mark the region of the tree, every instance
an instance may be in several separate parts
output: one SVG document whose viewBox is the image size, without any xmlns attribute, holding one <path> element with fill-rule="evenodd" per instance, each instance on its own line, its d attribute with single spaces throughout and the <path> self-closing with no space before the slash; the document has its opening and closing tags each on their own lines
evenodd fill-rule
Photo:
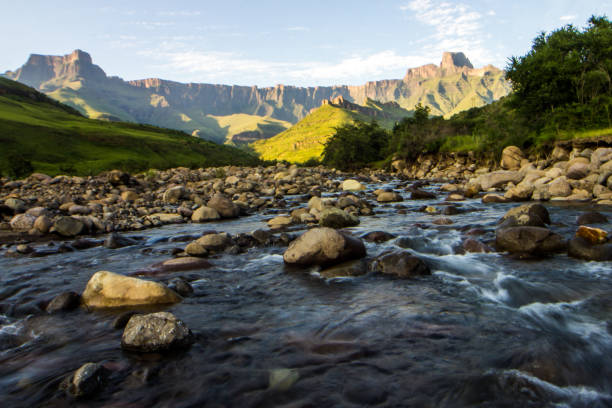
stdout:
<svg viewBox="0 0 612 408">
<path fill-rule="evenodd" d="M 343 125 L 335 129 L 335 133 L 326 143 L 324 147 L 322 163 L 326 165 L 336 167 L 342 169 L 353 169 L 365 166 L 369 163 L 382 159 L 388 143 L 388 132 L 380 127 L 377 122 L 367 123 L 360 121 L 356 121 L 355 123 Z"/>
<path fill-rule="evenodd" d="M 607 107 L 612 97 L 612 23 L 605 17 L 592 16 L 589 20 L 586 28 L 582 31 L 571 25 L 567 25 L 548 34 L 542 33 L 533 40 L 532 49 L 524 56 L 511 58 L 507 67 L 507 78 L 511 81 L 517 106 L 524 115 L 531 115 L 533 119 L 542 123 L 554 118 L 555 111 L 562 107 L 565 111 L 569 108 L 586 113 L 587 120 L 589 115 L 594 118 L 600 113 L 602 100 Z"/>
</svg>

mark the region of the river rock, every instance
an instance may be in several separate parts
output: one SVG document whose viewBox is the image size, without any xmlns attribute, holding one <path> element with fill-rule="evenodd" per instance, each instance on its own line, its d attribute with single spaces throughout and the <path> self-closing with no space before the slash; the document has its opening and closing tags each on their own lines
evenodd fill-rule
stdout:
<svg viewBox="0 0 612 408">
<path fill-rule="evenodd" d="M 4 203 L 7 207 L 11 209 L 14 213 L 15 214 L 24 212 L 26 210 L 26 206 L 24 201 L 17 198 L 12 198 L 12 197 L 5 200 Z"/>
<path fill-rule="evenodd" d="M 202 245 L 195 241 L 193 241 L 186 246 L 184 251 L 187 255 L 199 257 L 204 257 L 208 255 L 208 250 Z"/>
<path fill-rule="evenodd" d="M 163 224 L 172 224 L 181 223 L 183 222 L 183 218 L 180 214 L 172 213 L 154 213 L 147 217 L 150 219 L 156 219 Z"/>
<path fill-rule="evenodd" d="M 87 215 L 91 214 L 92 210 L 90 207 L 85 206 L 81 205 L 78 205 L 74 204 L 76 205 L 71 205 L 68 210 L 69 215 Z"/>
<path fill-rule="evenodd" d="M 85 306 L 95 308 L 121 307 L 150 305 L 161 304 L 172 304 L 182 301 L 181 297 L 161 283 L 130 277 L 106 271 L 98 271 L 90 279 L 82 295 L 82 302 Z"/>
<path fill-rule="evenodd" d="M 493 251 L 492 248 L 478 240 L 471 238 L 467 238 L 462 242 L 462 247 L 466 252 L 475 253 L 488 253 Z"/>
<path fill-rule="evenodd" d="M 212 267 L 211 263 L 204 259 L 197 257 L 184 257 L 176 258 L 165 261 L 161 263 L 161 270 L 164 272 L 172 272 L 192 270 L 199 269 L 206 269 Z"/>
<path fill-rule="evenodd" d="M 607 223 L 609 219 L 605 215 L 595 211 L 591 211 L 580 215 L 577 219 L 577 224 L 580 225 L 598 224 Z"/>
<path fill-rule="evenodd" d="M 185 195 L 185 188 L 182 186 L 176 186 L 170 188 L 165 191 L 162 198 L 164 202 L 171 204 L 175 204 L 179 202 L 181 198 Z"/>
<path fill-rule="evenodd" d="M 137 244 L 138 242 L 136 239 L 130 238 L 117 233 L 111 233 L 104 242 L 103 246 L 110 249 L 116 249 Z"/>
<path fill-rule="evenodd" d="M 345 211 L 337 208 L 328 208 L 323 210 L 319 216 L 319 222 L 322 227 L 336 228 L 336 229 L 348 227 L 355 226 L 359 224 L 359 220 L 357 216 L 352 215 Z"/>
<path fill-rule="evenodd" d="M 202 246 L 207 250 L 220 251 L 228 247 L 231 243 L 231 238 L 229 234 L 225 233 L 210 233 L 198 238 L 195 242 Z"/>
<path fill-rule="evenodd" d="M 81 220 L 73 217 L 67 216 L 61 216 L 57 219 L 56 219 L 53 225 L 53 230 L 57 233 L 63 236 L 68 237 L 73 237 L 84 231 L 85 225 Z"/>
<path fill-rule="evenodd" d="M 207 204 L 207 206 L 214 209 L 219 213 L 221 217 L 226 218 L 235 218 L 239 216 L 240 212 L 239 207 L 235 204 L 227 197 L 219 193 L 217 193 L 211 198 Z"/>
<path fill-rule="evenodd" d="M 44 234 L 48 233 L 53 224 L 51 219 L 48 216 L 44 215 L 39 215 L 41 216 L 37 217 L 34 223 L 33 227 L 40 232 Z"/>
<path fill-rule="evenodd" d="M 583 237 L 576 236 L 568 243 L 568 256 L 591 261 L 612 261 L 612 243 L 593 244 Z"/>
<path fill-rule="evenodd" d="M 409 191 L 411 191 L 410 199 L 414 200 L 429 199 L 435 199 L 436 195 L 430 192 L 429 192 L 415 188 L 413 188 Z"/>
<path fill-rule="evenodd" d="M 330 228 L 323 227 L 321 228 L 314 228 L 304 233 L 298 238 L 291 242 L 283 257 L 286 264 L 308 265 L 328 265 L 335 264 L 352 259 L 358 259 L 364 257 L 366 254 L 365 246 L 361 240 Z"/>
<path fill-rule="evenodd" d="M 508 170 L 515 170 L 521 168 L 521 163 L 524 158 L 524 155 L 520 148 L 516 146 L 508 146 L 502 150 L 502 156 L 500 165 L 503 169 Z"/>
<path fill-rule="evenodd" d="M 100 364 L 89 362 L 80 367 L 68 380 L 67 382 L 62 383 L 61 387 L 71 396 L 79 398 L 86 398 L 91 396 L 99 390 L 103 383 L 106 376 L 106 369 Z"/>
<path fill-rule="evenodd" d="M 569 184 L 564 176 L 561 176 L 546 184 L 548 192 L 552 197 L 567 197 L 572 193 L 572 189 L 570 184 Z"/>
<path fill-rule="evenodd" d="M 382 203 L 389 202 L 399 202 L 403 201 L 403 200 L 402 196 L 398 193 L 393 191 L 381 191 L 377 196 L 377 201 Z"/>
<path fill-rule="evenodd" d="M 167 311 L 141 315 L 138 314 L 131 317 L 124 330 L 121 341 L 121 347 L 126 350 L 140 352 L 161 352 L 189 347 L 195 340 L 193 334 L 186 324 Z"/>
<path fill-rule="evenodd" d="M 58 295 L 51 300 L 45 309 L 49 313 L 54 313 L 62 311 L 67 311 L 75 309 L 80 305 L 81 300 L 81 296 L 77 293 L 72 291 L 67 291 L 69 292 L 64 292 Z"/>
<path fill-rule="evenodd" d="M 194 222 L 199 223 L 217 220 L 221 218 L 219 212 L 213 208 L 206 206 L 202 206 L 195 210 L 190 218 Z"/>
<path fill-rule="evenodd" d="M 361 259 L 342 263 L 325 269 L 319 272 L 322 277 L 328 279 L 332 278 L 345 277 L 352 277 L 364 275 L 368 272 L 368 265 L 366 261 Z"/>
<path fill-rule="evenodd" d="M 13 217 L 10 222 L 10 225 L 13 230 L 17 230 L 26 231 L 32 229 L 37 218 L 26 214 L 18 214 Z"/>
<path fill-rule="evenodd" d="M 346 179 L 342 184 L 342 190 L 345 191 L 360 191 L 365 189 L 365 188 L 359 181 L 351 179 Z"/>
<path fill-rule="evenodd" d="M 282 228 L 289 226 L 293 223 L 293 217 L 289 216 L 278 216 L 272 219 L 271 219 L 267 222 L 268 226 L 273 229 Z"/>
<path fill-rule="evenodd" d="M 515 185 L 521 182 L 524 176 L 518 171 L 514 171 L 500 170 L 501 171 L 496 171 L 479 176 L 479 181 L 482 188 L 485 191 L 491 188 L 501 187 L 506 184 L 510 182 L 514 183 Z"/>
<path fill-rule="evenodd" d="M 396 237 L 396 236 L 390 233 L 383 231 L 372 231 L 362 236 L 361 238 L 369 242 L 381 243 L 384 242 L 388 241 Z"/>
<path fill-rule="evenodd" d="M 544 227 L 551 222 L 547 208 L 540 204 L 534 203 L 532 204 L 525 204 L 511 209 L 500 219 L 498 229 L 516 226 L 531 226 Z"/>
<path fill-rule="evenodd" d="M 496 232 L 496 246 L 499 251 L 506 251 L 512 253 L 522 253 L 540 256 L 562 251 L 566 249 L 567 245 L 563 237 L 545 228 L 532 226 L 518 226 L 508 228 L 498 229 Z"/>
<path fill-rule="evenodd" d="M 498 194 L 488 193 L 490 194 L 485 194 L 482 198 L 482 203 L 506 203 L 510 201 L 509 199 L 505 197 Z"/>
<path fill-rule="evenodd" d="M 576 236 L 584 239 L 593 245 L 605 243 L 607 240 L 607 232 L 601 229 L 583 226 L 580 226 L 575 234 Z"/>
<path fill-rule="evenodd" d="M 589 173 L 589 165 L 585 163 L 582 163 L 578 162 L 580 163 L 575 163 L 569 167 L 566 173 L 566 177 L 572 179 L 578 180 L 583 178 L 587 176 Z"/>
<path fill-rule="evenodd" d="M 563 148 L 559 146 L 555 146 L 552 152 L 551 153 L 551 159 L 555 161 L 567 161 L 569 158 L 569 152 Z"/>
<path fill-rule="evenodd" d="M 526 184 L 520 183 L 519 185 L 512 187 L 505 193 L 504 198 L 505 198 L 511 201 L 526 201 L 530 199 L 532 195 L 535 188 L 532 184 Z"/>
<path fill-rule="evenodd" d="M 424 275 L 430 275 L 431 273 L 430 269 L 424 261 L 407 251 L 395 251 L 389 253 L 383 254 L 375 259 L 372 265 L 373 270 L 380 273 L 394 275 L 401 278 L 407 278 Z"/>
<path fill-rule="evenodd" d="M 131 190 L 126 190 L 121 193 L 121 198 L 123 201 L 127 201 L 132 202 L 138 200 L 139 196 L 137 193 Z"/>
</svg>

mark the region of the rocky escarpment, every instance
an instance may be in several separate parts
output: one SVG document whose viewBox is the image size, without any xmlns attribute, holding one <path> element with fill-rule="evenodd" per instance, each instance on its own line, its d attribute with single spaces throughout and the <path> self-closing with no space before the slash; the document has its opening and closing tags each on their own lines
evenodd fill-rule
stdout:
<svg viewBox="0 0 612 408">
<path fill-rule="evenodd" d="M 432 115 L 449 115 L 458 111 L 489 103 L 507 94 L 510 89 L 501 70 L 490 66 L 475 70 L 463 53 L 445 53 L 440 66 L 430 65 L 408 70 L 404 79 L 379 80 L 356 86 L 339 85 L 331 86 L 299 87 L 279 84 L 273 87 L 241 86 L 195 83 L 182 83 L 155 78 L 127 81 L 114 77 L 107 77 L 102 69 L 93 63 L 90 55 L 78 50 L 66 56 L 54 56 L 32 55 L 22 67 L 13 72 L 5 72 L 5 76 L 37 88 L 84 112 L 96 112 L 96 117 L 107 117 L 150 124 L 192 132 L 199 128 L 202 137 L 219 140 L 224 140 L 224 129 L 209 116 L 224 116 L 240 113 L 273 118 L 295 123 L 305 117 L 312 109 L 320 106 L 324 101 L 340 97 L 353 104 L 362 104 L 370 98 L 384 103 L 395 102 L 405 109 L 411 109 L 419 102 L 431 108 Z"/>
</svg>

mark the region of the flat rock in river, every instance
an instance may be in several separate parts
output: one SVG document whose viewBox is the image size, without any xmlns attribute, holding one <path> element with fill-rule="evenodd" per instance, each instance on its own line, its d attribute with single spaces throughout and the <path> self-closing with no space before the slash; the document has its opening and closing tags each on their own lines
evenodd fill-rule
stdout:
<svg viewBox="0 0 612 408">
<path fill-rule="evenodd" d="M 99 308 L 137 306 L 160 304 L 171 304 L 179 302 L 183 299 L 180 296 L 161 283 L 130 277 L 106 271 L 98 271 L 90 279 L 81 297 L 83 305 L 90 307 Z"/>
</svg>

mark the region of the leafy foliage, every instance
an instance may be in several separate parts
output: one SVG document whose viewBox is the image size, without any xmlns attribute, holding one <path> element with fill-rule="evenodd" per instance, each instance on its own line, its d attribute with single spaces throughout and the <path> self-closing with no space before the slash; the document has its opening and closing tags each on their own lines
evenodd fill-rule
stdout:
<svg viewBox="0 0 612 408">
<path fill-rule="evenodd" d="M 357 121 L 351 124 L 346 124 L 337 128 L 335 134 L 326 142 L 323 152 L 323 164 L 343 169 L 352 169 L 362 167 L 373 161 L 381 160 L 388 143 L 388 132 L 379 126 L 375 121 L 369 123 Z"/>
<path fill-rule="evenodd" d="M 602 125 L 610 126 L 610 110 L 612 103 L 612 23 L 605 17 L 592 16 L 588 22 L 588 26 L 582 31 L 571 25 L 564 26 L 547 35 L 543 32 L 535 38 L 530 52 L 521 57 L 512 57 L 507 68 L 507 78 L 511 80 L 517 106 L 522 115 L 530 115 L 534 128 L 581 128 Z"/>
</svg>

